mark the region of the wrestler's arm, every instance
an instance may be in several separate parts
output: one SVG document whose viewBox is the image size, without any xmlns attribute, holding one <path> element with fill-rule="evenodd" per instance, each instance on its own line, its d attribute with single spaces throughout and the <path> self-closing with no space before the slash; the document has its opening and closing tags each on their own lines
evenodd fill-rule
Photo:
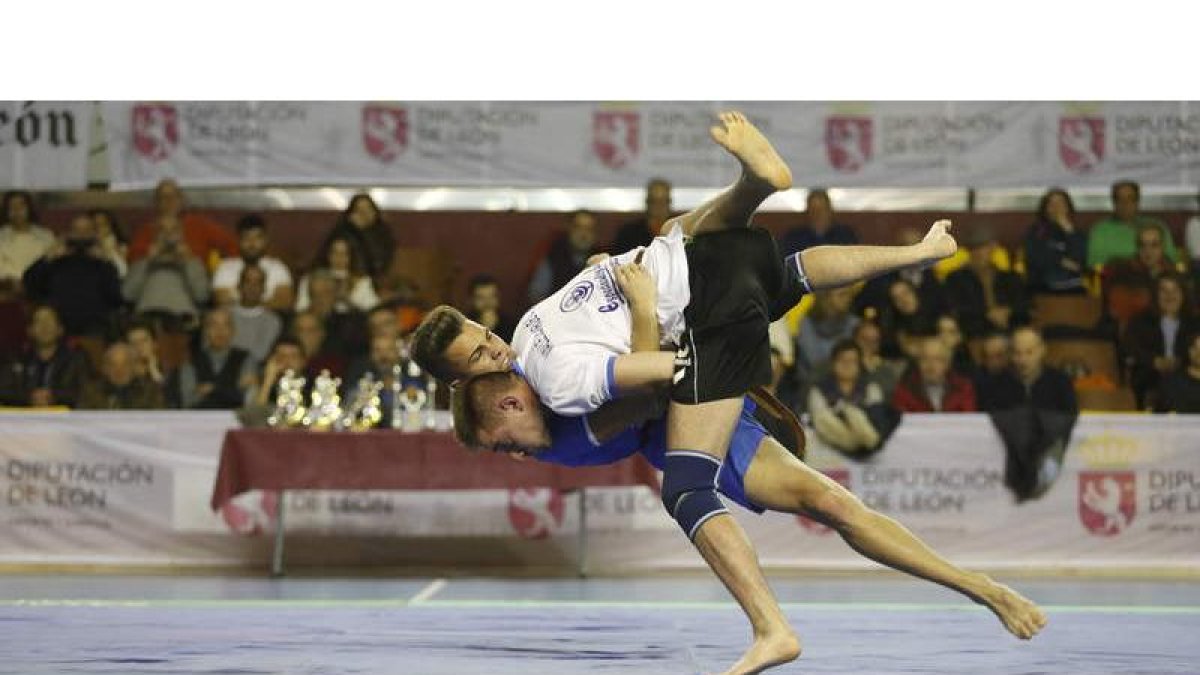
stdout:
<svg viewBox="0 0 1200 675">
<path fill-rule="evenodd" d="M 802 266 L 811 288 L 817 290 L 839 287 L 908 267 L 931 264 L 954 254 L 958 246 L 948 231 L 951 225 L 949 220 L 940 220 L 935 223 L 921 242 L 908 246 L 852 246 L 830 245 L 812 247 L 800 253 Z"/>
<path fill-rule="evenodd" d="M 658 419 L 665 415 L 669 398 L 665 390 L 634 395 L 608 402 L 592 413 L 588 414 L 588 425 L 597 441 L 604 443 L 629 427 L 641 424 L 652 419 Z"/>
<path fill-rule="evenodd" d="M 629 301 L 632 321 L 631 338 L 632 353 L 618 356 L 614 368 L 614 378 L 617 388 L 616 396 L 622 396 L 627 393 L 640 393 L 653 386 L 669 382 L 673 376 L 674 362 L 673 353 L 660 351 L 660 336 L 657 315 L 657 292 L 655 281 L 641 264 L 640 255 L 634 263 L 616 266 L 615 275 L 619 286 Z"/>
</svg>

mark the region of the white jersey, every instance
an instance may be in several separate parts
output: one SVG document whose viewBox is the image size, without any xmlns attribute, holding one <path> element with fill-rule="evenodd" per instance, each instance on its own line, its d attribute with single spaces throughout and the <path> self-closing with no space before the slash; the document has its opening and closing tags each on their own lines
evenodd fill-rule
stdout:
<svg viewBox="0 0 1200 675">
<path fill-rule="evenodd" d="M 644 248 L 640 247 L 584 269 L 562 288 L 530 309 L 519 322 L 512 341 L 517 366 L 545 405 L 557 414 L 573 416 L 589 413 L 617 395 L 614 376 L 615 357 L 631 352 L 632 319 L 628 302 L 615 280 L 614 265 L 631 263 Z M 644 251 L 642 263 L 656 283 L 658 324 L 663 343 L 674 343 L 685 329 L 683 312 L 691 298 L 682 230 L 676 225 L 667 236 L 656 237 Z"/>
</svg>

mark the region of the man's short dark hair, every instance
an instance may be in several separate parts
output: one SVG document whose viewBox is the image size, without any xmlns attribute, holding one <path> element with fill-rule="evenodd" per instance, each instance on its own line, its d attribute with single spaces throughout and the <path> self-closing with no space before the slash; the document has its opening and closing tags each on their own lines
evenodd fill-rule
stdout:
<svg viewBox="0 0 1200 675">
<path fill-rule="evenodd" d="M 495 414 L 491 406 L 487 405 L 489 399 L 498 392 L 508 388 L 516 374 L 511 371 L 496 371 L 470 377 L 452 392 L 451 408 L 454 424 L 454 433 L 459 443 L 468 448 L 475 450 L 482 449 L 478 434 L 482 426 L 492 424 L 495 420 Z"/>
<path fill-rule="evenodd" d="M 849 338 L 844 338 L 837 341 L 832 348 L 831 352 L 830 361 L 834 360 L 844 352 L 851 351 L 855 353 L 861 363 L 862 353 L 861 349 L 853 339 Z"/>
<path fill-rule="evenodd" d="M 1136 199 L 1140 200 L 1140 184 L 1132 180 L 1120 180 L 1111 185 L 1110 195 L 1111 199 L 1115 202 L 1119 190 L 1123 187 L 1127 187 L 1132 189 Z"/>
<path fill-rule="evenodd" d="M 410 349 L 413 360 L 422 368 L 443 382 L 453 382 L 460 374 L 451 372 L 451 366 L 444 355 L 449 346 L 462 332 L 466 318 L 459 310 L 447 305 L 438 305 L 426 315 L 413 333 L 411 340 Z"/>
<path fill-rule="evenodd" d="M 2 212 L 0 212 L 0 220 L 7 222 L 11 202 L 17 199 L 23 199 L 26 203 L 28 214 L 28 222 L 38 224 L 39 222 L 38 215 L 33 196 L 30 192 L 23 190 L 11 190 L 3 193 L 3 199 Z"/>
<path fill-rule="evenodd" d="M 239 235 L 251 230 L 266 230 L 266 225 L 265 221 L 261 215 L 254 213 L 242 216 L 237 222 L 236 229 Z"/>
<path fill-rule="evenodd" d="M 287 335 L 281 335 L 273 344 L 270 353 L 274 353 L 277 348 L 281 346 L 295 346 L 306 359 L 309 356 L 306 352 L 305 348 L 302 342 L 293 336 Z"/>
<path fill-rule="evenodd" d="M 473 276 L 469 281 L 468 286 L 468 292 L 472 294 L 479 288 L 492 285 L 499 286 L 498 280 L 494 276 L 484 273 Z"/>
</svg>

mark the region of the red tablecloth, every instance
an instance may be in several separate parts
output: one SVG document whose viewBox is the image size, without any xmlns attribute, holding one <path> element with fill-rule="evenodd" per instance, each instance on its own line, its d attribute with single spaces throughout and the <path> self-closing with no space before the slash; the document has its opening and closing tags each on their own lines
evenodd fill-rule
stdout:
<svg viewBox="0 0 1200 675">
<path fill-rule="evenodd" d="M 386 430 L 361 432 L 323 433 L 293 430 L 242 429 L 226 431 L 210 506 L 216 510 L 237 494 L 254 489 L 337 489 L 358 490 L 473 489 L 527 487 L 550 487 L 562 490 L 594 486 L 618 486 L 644 484 L 656 489 L 658 484 L 656 471 L 640 455 L 607 466 L 571 468 L 531 460 L 518 461 L 507 455 L 485 451 L 474 453 L 459 446 L 449 433 L 408 433 Z"/>
</svg>

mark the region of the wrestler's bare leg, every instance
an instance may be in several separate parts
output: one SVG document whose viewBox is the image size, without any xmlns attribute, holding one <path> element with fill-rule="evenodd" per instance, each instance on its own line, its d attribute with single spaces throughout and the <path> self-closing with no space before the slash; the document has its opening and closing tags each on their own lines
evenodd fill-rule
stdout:
<svg viewBox="0 0 1200 675">
<path fill-rule="evenodd" d="M 1008 587 L 996 582 L 986 575 L 963 570 L 938 555 L 898 522 L 883 514 L 868 508 L 844 487 L 799 461 L 776 441 L 768 436 L 762 442 L 745 478 L 746 491 L 751 501 L 767 509 L 807 515 L 835 529 L 855 551 L 879 563 L 950 588 L 989 608 L 1012 634 L 1026 640 L 1037 634 L 1046 623 L 1046 617 L 1036 605 Z"/>
<path fill-rule="evenodd" d="M 694 538 L 694 543 L 706 561 L 742 607 L 752 625 L 754 640 L 752 646 L 727 673 L 732 674 L 758 673 L 769 667 L 794 660 L 800 653 L 799 640 L 788 624 L 763 575 L 754 549 L 737 521 L 731 515 L 718 515 L 703 523 Z M 743 404 L 741 397 L 693 405 L 671 403 L 668 415 L 668 447 L 705 453 L 723 459 Z"/>
<path fill-rule="evenodd" d="M 664 235 L 676 222 L 682 226 L 685 234 L 692 235 L 733 227 L 747 227 L 752 215 L 767 197 L 778 191 L 789 189 L 793 183 L 790 170 L 763 134 L 739 111 L 719 114 L 719 123 L 710 129 L 710 134 L 714 140 L 736 158 L 742 166 L 742 173 L 737 181 L 692 211 L 667 222 L 664 228 Z"/>
</svg>

